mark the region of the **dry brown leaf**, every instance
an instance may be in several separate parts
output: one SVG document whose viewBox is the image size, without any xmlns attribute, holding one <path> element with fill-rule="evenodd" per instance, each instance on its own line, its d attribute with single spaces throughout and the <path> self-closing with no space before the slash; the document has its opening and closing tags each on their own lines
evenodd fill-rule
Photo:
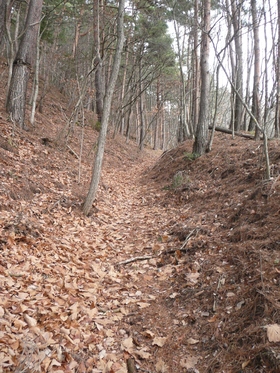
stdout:
<svg viewBox="0 0 280 373">
<path fill-rule="evenodd" d="M 199 272 L 195 272 L 193 273 L 188 273 L 186 276 L 186 277 L 192 284 L 196 284 L 198 281 L 198 277 L 199 279 L 200 274 Z"/>
<path fill-rule="evenodd" d="M 187 343 L 191 345 L 193 345 L 199 343 L 199 340 L 193 339 L 194 338 L 189 338 L 188 340 L 187 338 Z"/>
<path fill-rule="evenodd" d="M 130 337 L 126 338 L 126 339 L 122 341 L 122 348 L 125 350 L 129 350 L 133 349 L 133 341 L 132 337 Z"/>
<path fill-rule="evenodd" d="M 156 345 L 160 347 L 162 347 L 165 343 L 167 339 L 167 337 L 155 337 L 152 343 L 152 345 Z"/>
<path fill-rule="evenodd" d="M 195 366 L 197 363 L 199 359 L 198 357 L 190 356 L 184 359 L 180 360 L 180 366 L 187 369 L 191 369 L 195 368 Z"/>
<path fill-rule="evenodd" d="M 150 353 L 145 350 L 147 350 L 146 346 L 145 348 L 143 348 L 139 350 L 134 351 L 134 354 L 142 359 L 149 359 L 151 355 Z"/>
<path fill-rule="evenodd" d="M 160 373 L 164 373 L 168 372 L 168 368 L 164 361 L 161 359 L 159 359 L 156 364 L 155 369 L 156 367 L 156 372 Z"/>
<path fill-rule="evenodd" d="M 29 327 L 33 327 L 37 325 L 37 320 L 35 318 L 31 317 L 27 314 L 24 314 L 23 316 L 25 320 Z"/>
<path fill-rule="evenodd" d="M 212 316 L 210 319 L 208 319 L 209 324 L 210 323 L 212 323 L 216 321 L 217 319 L 217 315 Z"/>
<path fill-rule="evenodd" d="M 271 324 L 266 326 L 267 330 L 267 335 L 269 342 L 280 342 L 280 325 L 278 324 Z"/>
<path fill-rule="evenodd" d="M 250 364 L 251 360 L 248 360 L 242 363 L 242 369 L 244 369 Z"/>
<path fill-rule="evenodd" d="M 142 333 L 145 337 L 150 338 L 152 338 L 150 339 L 154 338 L 155 334 L 151 331 L 150 330 L 146 330 Z"/>
</svg>

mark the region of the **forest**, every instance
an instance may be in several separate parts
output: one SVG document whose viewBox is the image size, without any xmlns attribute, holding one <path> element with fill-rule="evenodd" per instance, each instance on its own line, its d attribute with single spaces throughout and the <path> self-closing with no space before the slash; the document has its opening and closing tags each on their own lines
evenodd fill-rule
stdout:
<svg viewBox="0 0 280 373">
<path fill-rule="evenodd" d="M 280 1 L 264 0 L 0 0 L 0 369 L 0 373 L 74 372 L 83 373 L 275 373 L 280 372 L 280 256 L 279 204 L 280 200 Z"/>
<path fill-rule="evenodd" d="M 124 39 L 118 77 L 114 91 L 110 120 L 110 125 L 115 132 L 134 139 L 141 148 L 147 144 L 155 149 L 168 149 L 189 138 L 196 138 L 200 140 L 194 147 L 194 153 L 201 154 L 211 147 L 207 128 L 223 127 L 237 132 L 241 130 L 250 132 L 257 138 L 264 132 L 270 137 L 279 137 L 279 93 L 280 89 L 279 46 L 279 3 L 272 1 L 243 0 L 235 1 L 153 1 L 125 1 L 123 23 Z M 72 117 L 68 119 L 69 129 L 82 122 L 84 109 L 92 113 L 91 126 L 100 126 L 105 96 L 111 75 L 117 39 L 118 1 L 46 1 L 42 2 L 8 1 L 1 0 L 0 7 L 1 54 L 9 64 L 9 75 L 6 87 L 7 109 L 22 128 L 28 122 L 35 124 L 35 107 L 43 111 L 45 94 L 54 86 L 69 98 L 69 107 L 73 107 Z M 13 87 L 13 65 L 17 58 L 32 66 L 33 91 L 31 99 L 34 107 L 30 119 L 17 112 L 21 104 L 12 103 L 12 96 L 19 87 Z M 28 27 L 25 22 L 29 7 L 34 7 L 35 24 L 26 39 L 20 37 Z M 34 46 L 24 51 L 19 47 L 24 41 Z M 36 88 L 39 75 L 43 82 L 39 92 Z"/>
</svg>

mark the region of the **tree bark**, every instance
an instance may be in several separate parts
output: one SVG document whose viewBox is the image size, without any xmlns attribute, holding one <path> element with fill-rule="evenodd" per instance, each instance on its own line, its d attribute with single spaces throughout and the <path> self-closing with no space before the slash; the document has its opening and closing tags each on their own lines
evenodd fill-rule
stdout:
<svg viewBox="0 0 280 373">
<path fill-rule="evenodd" d="M 210 81 L 209 64 L 210 42 L 209 34 L 210 30 L 210 24 L 211 18 L 210 14 L 211 8 L 211 0 L 203 0 L 204 22 L 204 26 L 202 31 L 201 52 L 200 66 L 201 76 L 201 84 L 199 113 L 198 124 L 196 133 L 195 140 L 193 147 L 193 153 L 200 155 L 204 154 L 207 151 L 208 137 L 209 128 L 208 130 L 209 105 L 209 97 Z"/>
<path fill-rule="evenodd" d="M 106 141 L 106 137 L 110 113 L 113 94 L 119 70 L 121 59 L 121 55 L 123 47 L 124 41 L 124 6 L 125 0 L 120 0 L 119 4 L 118 15 L 117 38 L 117 43 L 112 70 L 110 76 L 109 84 L 108 85 L 104 100 L 104 105 L 103 112 L 101 120 L 101 130 L 99 135 L 97 151 L 93 169 L 91 181 L 88 193 L 83 207 L 83 211 L 85 215 L 88 215 L 95 199 L 99 183 L 100 178 L 105 146 Z"/>
<path fill-rule="evenodd" d="M 6 108 L 12 120 L 23 129 L 25 128 L 25 114 L 26 100 L 27 86 L 31 69 L 34 64 L 36 57 L 36 44 L 42 9 L 43 0 L 30 0 L 25 26 L 25 32 L 20 42 L 19 48 L 14 63 L 12 77 L 8 95 Z"/>
</svg>

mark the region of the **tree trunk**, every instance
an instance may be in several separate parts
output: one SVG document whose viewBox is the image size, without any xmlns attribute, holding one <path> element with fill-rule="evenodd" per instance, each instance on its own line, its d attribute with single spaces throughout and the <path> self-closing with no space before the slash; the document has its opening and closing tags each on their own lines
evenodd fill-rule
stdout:
<svg viewBox="0 0 280 373">
<path fill-rule="evenodd" d="M 233 66 L 235 77 L 233 81 L 235 85 L 236 90 L 240 95 L 235 95 L 234 100 L 234 115 L 233 122 L 234 130 L 239 131 L 241 127 L 242 121 L 243 108 L 242 101 L 239 96 L 243 97 L 243 56 L 242 45 L 241 22 L 240 9 L 241 5 L 239 0 L 231 0 L 232 14 L 232 21 L 234 32 L 235 54 L 235 66 Z"/>
<path fill-rule="evenodd" d="M 6 108 L 12 120 L 22 128 L 25 128 L 25 114 L 26 100 L 27 86 L 31 69 L 34 64 L 36 57 L 36 50 L 38 31 L 40 24 L 43 0 L 30 0 L 25 26 L 25 32 L 20 42 L 19 48 L 14 62 L 12 78 L 9 90 Z"/>
<path fill-rule="evenodd" d="M 103 65 L 100 52 L 100 8 L 99 4 L 100 0 L 93 1 L 94 24 L 93 34 L 94 42 L 95 64 L 96 65 L 95 78 L 96 102 L 96 110 L 98 121 L 101 123 L 103 112 L 104 89 L 103 76 Z"/>
<path fill-rule="evenodd" d="M 176 37 L 176 41 L 178 53 L 178 57 L 180 76 L 181 81 L 180 100 L 180 123 L 179 121 L 180 127 L 178 130 L 178 142 L 183 142 L 187 138 L 189 134 L 187 128 L 186 114 L 187 110 L 186 105 L 186 84 L 184 70 L 184 57 L 185 41 L 185 37 L 186 33 L 184 29 L 183 38 L 180 34 L 180 31 L 178 23 L 175 19 L 175 14 L 173 17 L 173 24 L 175 32 Z"/>
<path fill-rule="evenodd" d="M 280 0 L 277 0 L 278 24 L 278 40 L 277 55 L 276 78 L 277 89 L 276 98 L 276 108 L 274 125 L 275 129 L 275 137 L 279 137 L 280 135 Z"/>
<path fill-rule="evenodd" d="M 34 128 L 35 124 L 35 119 L 36 105 L 38 96 L 39 88 L 39 76 L 40 56 L 40 30 L 38 27 L 38 33 L 36 49 L 36 59 L 34 77 L 34 81 L 33 85 L 34 85 L 33 89 L 33 93 L 31 99 L 31 106 L 30 123 Z"/>
<path fill-rule="evenodd" d="M 142 62 L 140 57 L 139 64 L 139 111 L 140 127 L 139 142 L 139 146 L 140 150 L 143 150 L 144 146 L 145 132 L 145 127 L 144 108 L 144 96 L 142 78 Z"/>
<path fill-rule="evenodd" d="M 3 36 L 5 27 L 5 20 L 6 8 L 7 0 L 0 0 L 0 40 L 3 40 Z"/>
<path fill-rule="evenodd" d="M 199 94 L 200 80 L 199 61 L 198 50 L 199 46 L 198 33 L 199 35 L 198 23 L 198 0 L 195 0 L 194 11 L 194 19 L 197 20 L 194 25 L 193 28 L 193 34 L 194 32 L 193 41 L 193 81 L 192 104 L 192 123 L 193 131 L 197 130 L 198 115 L 199 109 Z"/>
<path fill-rule="evenodd" d="M 201 73 L 201 85 L 200 98 L 199 113 L 198 124 L 196 133 L 195 140 L 193 147 L 193 153 L 200 155 L 204 154 L 207 150 L 208 138 L 208 134 L 209 100 L 210 77 L 209 68 L 209 61 L 210 45 L 210 41 L 208 33 L 210 32 L 210 23 L 211 17 L 210 13 L 211 9 L 211 0 L 203 0 L 204 24 L 202 32 L 201 49 L 200 69 Z"/>
<path fill-rule="evenodd" d="M 83 211 L 85 215 L 88 215 L 95 199 L 100 179 L 105 145 L 112 100 L 113 95 L 116 82 L 118 75 L 121 59 L 121 55 L 123 47 L 124 39 L 124 6 L 125 0 L 120 0 L 119 4 L 118 15 L 117 38 L 117 45 L 114 57 L 114 60 L 109 82 L 105 96 L 104 101 L 104 107 L 102 116 L 101 121 L 101 130 L 99 135 L 97 151 L 94 165 L 92 175 L 90 187 L 83 207 Z"/>
<path fill-rule="evenodd" d="M 259 124 L 260 122 L 260 77 L 261 73 L 260 56 L 260 51 L 259 28 L 259 21 L 257 15 L 257 4 L 256 0 L 251 0 L 252 16 L 253 25 L 254 43 L 254 76 L 253 89 L 252 110 L 251 108 L 252 113 L 258 122 Z M 249 126 L 250 129 L 255 128 L 255 123 L 251 116 Z M 260 132 L 256 126 L 255 133 L 255 137 L 258 138 L 260 137 Z"/>
</svg>

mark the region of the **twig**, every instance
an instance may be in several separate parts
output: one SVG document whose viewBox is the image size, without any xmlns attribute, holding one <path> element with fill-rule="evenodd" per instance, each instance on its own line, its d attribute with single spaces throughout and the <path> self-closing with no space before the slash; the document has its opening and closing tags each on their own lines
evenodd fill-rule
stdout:
<svg viewBox="0 0 280 373">
<path fill-rule="evenodd" d="M 200 229 L 196 228 L 189 233 L 184 242 L 182 246 L 178 249 L 173 249 L 168 251 L 162 252 L 157 255 L 151 256 L 141 256 L 128 259 L 115 264 L 118 265 L 124 265 L 137 261 L 147 260 L 155 258 L 160 256 L 161 255 L 165 255 L 177 252 L 178 251 L 182 251 L 187 250 L 185 247 L 189 239 L 193 234 L 199 230 Z"/>
<path fill-rule="evenodd" d="M 163 252 L 164 255 L 170 254 L 174 253 L 178 251 L 182 251 L 187 250 L 185 247 L 190 237 L 200 229 L 195 228 L 195 229 L 192 230 L 185 239 L 183 244 L 182 245 L 179 249 L 173 249 Z"/>
<path fill-rule="evenodd" d="M 79 155 L 68 145 L 67 146 L 67 147 L 70 151 L 71 154 L 75 155 L 77 159 L 80 159 Z"/>
<path fill-rule="evenodd" d="M 155 256 L 145 256 L 141 257 L 136 257 L 128 259 L 124 261 L 122 261 L 116 264 L 119 265 L 123 265 L 131 263 L 137 261 L 147 260 L 157 257 Z"/>
<path fill-rule="evenodd" d="M 129 358 L 126 363 L 127 363 L 127 372 L 130 373 L 136 373 L 136 369 L 134 359 L 130 358 Z"/>
</svg>

